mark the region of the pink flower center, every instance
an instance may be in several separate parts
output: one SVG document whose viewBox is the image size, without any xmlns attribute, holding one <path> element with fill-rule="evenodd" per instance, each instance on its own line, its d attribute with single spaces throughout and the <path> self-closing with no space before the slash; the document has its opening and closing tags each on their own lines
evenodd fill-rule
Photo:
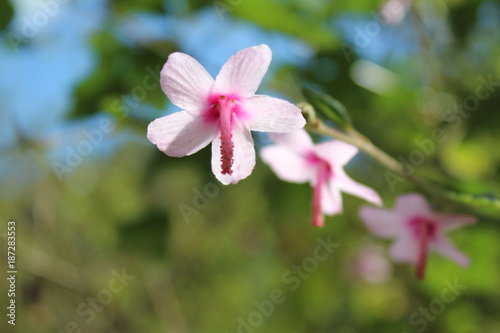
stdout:
<svg viewBox="0 0 500 333">
<path fill-rule="evenodd" d="M 208 123 L 218 122 L 220 130 L 221 145 L 220 149 L 221 155 L 221 164 L 222 174 L 232 174 L 233 170 L 232 170 L 234 159 L 234 144 L 232 139 L 233 135 L 234 117 L 242 118 L 243 112 L 241 108 L 241 99 L 238 95 L 232 94 L 223 95 L 215 94 L 209 96 L 207 103 L 207 108 L 203 114 L 204 121 Z"/>
<path fill-rule="evenodd" d="M 312 225 L 318 227 L 322 227 L 324 224 L 324 218 L 321 207 L 322 196 L 322 192 L 323 188 L 327 185 L 329 177 L 332 177 L 333 173 L 328 163 L 320 158 L 316 154 L 311 153 L 305 158 L 309 163 L 316 166 L 317 170 L 316 181 L 313 191 L 313 203 L 312 201 L 313 212 Z"/>
<path fill-rule="evenodd" d="M 417 274 L 417 279 L 423 279 L 425 273 L 425 269 L 428 250 L 429 246 L 429 242 L 435 238 L 437 234 L 437 223 L 425 217 L 417 216 L 412 218 L 408 221 L 406 225 L 412 230 L 413 235 L 418 241 L 418 247 Z"/>
</svg>

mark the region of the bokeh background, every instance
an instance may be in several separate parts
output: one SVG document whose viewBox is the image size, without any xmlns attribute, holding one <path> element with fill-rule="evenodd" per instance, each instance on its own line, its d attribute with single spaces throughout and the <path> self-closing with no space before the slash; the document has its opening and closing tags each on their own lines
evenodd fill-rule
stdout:
<svg viewBox="0 0 500 333">
<path fill-rule="evenodd" d="M 221 186 L 211 175 L 209 149 L 181 159 L 167 157 L 146 140 L 146 127 L 153 119 L 177 111 L 158 87 L 159 71 L 170 53 L 178 50 L 194 56 L 213 76 L 230 56 L 242 48 L 265 43 L 273 50 L 273 61 L 259 92 L 300 102 L 300 86 L 307 85 L 331 94 L 347 107 L 357 128 L 394 157 L 405 159 L 438 128 L 446 132 L 447 140 L 432 147 L 414 172 L 452 190 L 493 199 L 499 195 L 500 150 L 500 4 L 496 1 L 469 0 L 409 1 L 399 0 L 315 1 L 251 0 L 181 1 L 141 0 L 4 0 L 0 2 L 0 130 L 1 309 L 7 306 L 5 271 L 7 220 L 17 221 L 17 326 L 7 325 L 3 309 L 0 332 L 246 332 L 396 332 L 500 332 L 500 230 L 494 214 L 452 234 L 452 239 L 472 260 L 467 270 L 437 255 L 430 255 L 426 280 L 416 281 L 412 266 L 393 264 L 387 256 L 388 243 L 370 236 L 357 214 L 363 200 L 344 194 L 344 215 L 327 218 L 324 229 L 310 227 L 310 186 L 280 182 L 260 159 L 251 177 L 234 186 Z M 418 190 L 408 181 L 398 182 L 392 190 L 384 177 L 385 169 L 361 153 L 348 165 L 347 172 L 355 179 L 377 189 L 389 208 L 399 194 Z M 326 260 L 312 262 L 319 239 L 339 244 Z M 270 310 L 259 310 L 274 290 L 282 290 L 285 300 Z M 442 299 L 449 283 L 460 285 L 453 302 Z M 265 135 L 255 135 L 257 149 L 268 143 Z M 129 279 L 118 283 L 115 276 L 125 272 Z M 305 264 L 310 273 L 295 271 Z M 453 206 L 439 208 L 454 212 Z"/>
</svg>

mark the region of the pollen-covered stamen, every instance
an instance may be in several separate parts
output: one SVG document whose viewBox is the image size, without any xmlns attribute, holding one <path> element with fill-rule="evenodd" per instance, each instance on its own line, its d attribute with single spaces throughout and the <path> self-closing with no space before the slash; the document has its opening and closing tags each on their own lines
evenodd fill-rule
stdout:
<svg viewBox="0 0 500 333">
<path fill-rule="evenodd" d="M 324 217 L 321 209 L 322 193 L 323 187 L 327 186 L 329 167 L 327 163 L 323 161 L 319 160 L 318 162 L 318 169 L 316 182 L 314 186 L 313 195 L 313 201 L 312 205 L 313 211 L 312 225 L 318 227 L 322 227 L 324 224 Z"/>
<path fill-rule="evenodd" d="M 409 223 L 413 230 L 414 234 L 418 240 L 418 251 L 417 270 L 416 274 L 418 279 L 423 279 L 425 275 L 425 270 L 429 246 L 429 242 L 435 237 L 436 231 L 436 225 L 433 221 L 423 217 L 419 217 L 412 219 Z"/>
<path fill-rule="evenodd" d="M 218 105 L 219 109 L 219 117 L 221 136 L 221 145 L 220 149 L 221 155 L 221 170 L 222 174 L 227 174 L 231 175 L 233 171 L 232 168 L 234 160 L 234 144 L 232 140 L 232 117 L 234 110 L 235 103 L 234 99 L 229 99 L 222 95 L 220 96 Z"/>
<path fill-rule="evenodd" d="M 221 135 L 221 148 L 220 146 L 221 154 L 221 164 L 222 174 L 232 174 L 232 166 L 234 161 L 233 157 L 234 153 L 233 154 L 234 148 L 234 144 L 231 140 L 233 135 L 229 135 L 229 138 L 227 139 L 224 138 L 224 135 Z"/>
</svg>

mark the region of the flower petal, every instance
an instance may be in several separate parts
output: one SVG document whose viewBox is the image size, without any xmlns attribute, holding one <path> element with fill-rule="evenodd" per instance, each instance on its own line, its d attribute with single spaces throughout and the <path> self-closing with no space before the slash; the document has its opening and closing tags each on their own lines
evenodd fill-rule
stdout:
<svg viewBox="0 0 500 333">
<path fill-rule="evenodd" d="M 249 119 L 247 120 L 247 124 L 250 130 L 255 131 L 279 133 L 286 133 L 295 131 L 304 127 L 305 123 L 306 123 L 300 109 L 291 103 L 284 100 L 262 95 L 257 95 L 246 100 L 244 104 L 244 110 L 248 113 Z"/>
<path fill-rule="evenodd" d="M 443 230 L 447 231 L 459 228 L 464 226 L 473 224 L 477 222 L 477 220 L 475 217 L 467 215 L 463 215 L 441 214 L 433 214 L 434 219 L 442 226 Z"/>
<path fill-rule="evenodd" d="M 388 238 L 397 237 L 403 230 L 403 222 L 397 214 L 391 211 L 384 209 L 378 208 L 371 206 L 365 205 L 360 209 L 359 214 L 360 217 L 370 231 L 370 232 L 379 237 L 384 238 Z"/>
<path fill-rule="evenodd" d="M 442 235 L 439 238 L 432 242 L 432 246 L 435 251 L 443 255 L 456 262 L 462 266 L 465 267 L 469 265 L 469 258 L 464 254 L 457 249 L 446 236 Z"/>
<path fill-rule="evenodd" d="M 160 75 L 160 80 L 162 89 L 172 103 L 184 109 L 193 115 L 197 115 L 201 113 L 205 107 L 209 92 L 214 80 L 201 64 L 189 55 L 180 52 L 176 52 L 169 55 L 168 59 L 163 68 Z"/>
<path fill-rule="evenodd" d="M 255 165 L 255 152 L 254 143 L 250 132 L 243 124 L 239 123 L 233 127 L 233 134 L 232 138 L 234 146 L 233 157 L 232 174 L 222 174 L 221 159 L 221 143 L 220 132 L 215 138 L 212 144 L 212 170 L 219 181 L 225 185 L 234 184 L 247 177 L 250 175 Z"/>
<path fill-rule="evenodd" d="M 215 125 L 208 125 L 199 118 L 194 117 L 185 111 L 180 111 L 164 117 L 159 118 L 150 123 L 148 127 L 147 134 L 148 140 L 157 145 L 158 148 L 166 154 L 173 157 L 179 157 L 193 154 L 209 144 L 214 138 L 217 128 Z"/>
<path fill-rule="evenodd" d="M 249 97 L 255 94 L 268 68 L 273 54 L 267 45 L 263 44 L 248 48 L 240 51 L 229 59 L 223 66 L 215 80 L 211 93 L 223 93 L 221 94 L 236 93 L 244 97 Z"/>
<path fill-rule="evenodd" d="M 395 205 L 395 209 L 398 213 L 405 221 L 412 217 L 419 216 L 429 216 L 431 213 L 431 211 L 427 201 L 422 195 L 415 193 L 410 193 L 403 195 L 399 196 L 397 200 Z"/>
<path fill-rule="evenodd" d="M 382 201 L 380 197 L 377 192 L 372 189 L 353 180 L 345 173 L 343 169 L 339 168 L 334 170 L 334 177 L 336 185 L 341 191 L 361 198 L 378 206 L 382 205 Z"/>
<path fill-rule="evenodd" d="M 409 262 L 415 264 L 418 262 L 419 253 L 418 249 L 418 245 L 414 238 L 409 234 L 405 234 L 396 241 L 393 245 L 390 250 L 391 257 L 396 261 L 401 262 Z"/>
<path fill-rule="evenodd" d="M 278 178 L 290 182 L 301 183 L 309 181 L 313 175 L 313 171 L 304 158 L 303 158 L 298 154 L 284 146 L 276 145 L 268 145 L 270 146 L 263 147 L 260 152 L 261 157 L 265 163 L 269 165 Z"/>
<path fill-rule="evenodd" d="M 345 165 L 357 154 L 358 150 L 356 147 L 341 141 L 335 140 L 331 140 L 329 141 L 321 142 L 315 146 L 315 152 L 318 156 L 324 160 L 329 162 L 332 167 L 341 167 Z"/>
<path fill-rule="evenodd" d="M 304 155 L 308 152 L 313 150 L 314 144 L 311 138 L 305 130 L 301 129 L 290 133 L 280 134 L 275 134 L 273 133 L 269 134 L 270 139 L 277 144 L 285 147 L 299 154 L 304 154 Z"/>
<path fill-rule="evenodd" d="M 322 186 L 321 199 L 321 209 L 324 214 L 328 215 L 332 215 L 341 214 L 343 211 L 343 206 L 342 197 L 339 189 L 330 181 L 329 183 Z"/>
</svg>

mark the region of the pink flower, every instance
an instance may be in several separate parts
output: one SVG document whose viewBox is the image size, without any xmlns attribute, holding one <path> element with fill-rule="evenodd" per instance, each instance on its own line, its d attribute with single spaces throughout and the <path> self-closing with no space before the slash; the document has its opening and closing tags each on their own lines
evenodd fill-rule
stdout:
<svg viewBox="0 0 500 333">
<path fill-rule="evenodd" d="M 472 224 L 476 222 L 474 217 L 466 215 L 455 215 L 435 213 L 430 208 L 424 197 L 418 194 L 408 194 L 400 196 L 397 200 L 393 211 L 367 206 L 363 207 L 360 211 L 360 217 L 374 235 L 384 238 L 398 238 L 391 250 L 391 255 L 394 260 L 401 262 L 409 262 L 417 266 L 417 277 L 421 280 L 424 276 L 427 253 L 431 248 L 465 267 L 469 264 L 469 260 L 464 254 L 457 250 L 445 234 L 448 231 L 466 225 Z"/>
<path fill-rule="evenodd" d="M 323 213 L 329 215 L 337 214 L 343 212 L 341 191 L 360 197 L 377 205 L 381 205 L 382 201 L 377 193 L 373 190 L 352 180 L 345 172 L 343 168 L 358 152 L 357 148 L 341 141 L 327 141 L 315 145 L 305 130 L 300 130 L 292 133 L 274 135 L 270 138 L 278 144 L 265 147 L 261 150 L 261 157 L 273 170 L 280 179 L 297 183 L 310 182 L 313 188 L 313 215 L 312 224 L 319 227 L 324 225 Z"/>
<path fill-rule="evenodd" d="M 387 281 L 390 277 L 392 273 L 392 267 L 390 263 L 384 255 L 384 250 L 381 245 L 367 244 L 361 247 L 354 261 L 351 262 L 355 276 L 360 277 L 372 283 L 381 283 Z"/>
<path fill-rule="evenodd" d="M 224 64 L 215 80 L 207 72 L 196 60 L 188 55 L 177 52 L 170 55 L 161 72 L 161 87 L 172 103 L 184 110 L 155 120 L 148 127 L 148 139 L 167 155 L 175 157 L 190 155 L 212 143 L 212 169 L 217 178 L 224 184 L 235 183 L 249 176 L 255 165 L 255 154 L 254 145 L 250 131 L 257 131 L 281 133 L 294 131 L 303 127 L 305 122 L 300 109 L 287 101 L 263 95 L 254 95 L 271 61 L 272 53 L 267 45 L 262 44 L 239 51 Z"/>
</svg>

